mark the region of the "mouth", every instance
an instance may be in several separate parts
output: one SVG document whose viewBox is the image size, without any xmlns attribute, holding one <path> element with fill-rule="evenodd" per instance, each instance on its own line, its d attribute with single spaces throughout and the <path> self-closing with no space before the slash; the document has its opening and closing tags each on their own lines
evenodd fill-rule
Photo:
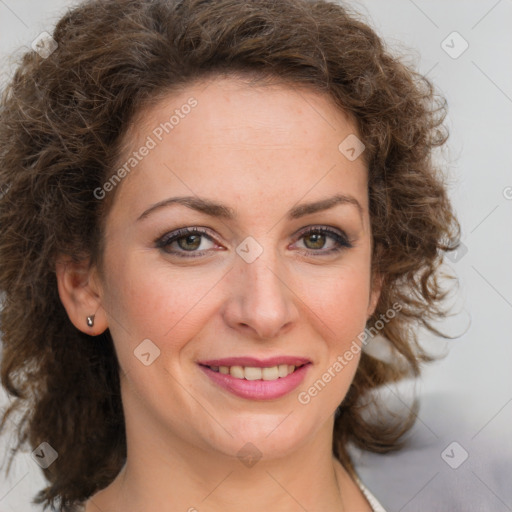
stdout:
<svg viewBox="0 0 512 512">
<path fill-rule="evenodd" d="M 225 375 L 229 375 L 236 379 L 243 379 L 251 381 L 261 380 L 268 381 L 272 381 L 284 378 L 293 373 L 299 368 L 301 368 L 305 364 L 295 365 L 282 364 L 269 367 L 241 366 L 240 365 L 226 366 L 214 366 L 204 365 L 214 372 L 215 372 Z"/>
<path fill-rule="evenodd" d="M 254 400 L 269 400 L 276 399 L 288 394 L 303 381 L 308 370 L 312 363 L 307 358 L 287 357 L 276 357 L 264 360 L 252 358 L 232 358 L 198 362 L 199 367 L 217 386 L 239 397 Z"/>
</svg>

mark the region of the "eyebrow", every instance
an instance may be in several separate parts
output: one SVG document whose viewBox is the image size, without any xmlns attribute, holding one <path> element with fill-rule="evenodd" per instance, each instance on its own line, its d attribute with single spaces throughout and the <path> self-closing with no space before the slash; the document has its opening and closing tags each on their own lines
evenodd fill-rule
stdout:
<svg viewBox="0 0 512 512">
<path fill-rule="evenodd" d="M 147 209 L 138 217 L 137 222 L 147 217 L 152 213 L 161 209 L 175 204 L 179 204 L 196 211 L 217 218 L 228 220 L 233 220 L 237 218 L 236 211 L 232 208 L 217 202 L 207 199 L 192 196 L 170 197 L 151 206 Z M 353 196 L 341 194 L 338 194 L 331 197 L 312 202 L 300 204 L 291 208 L 287 214 L 288 220 L 293 220 L 318 212 L 327 210 L 341 204 L 355 205 L 362 219 L 363 215 L 363 208 L 357 199 Z"/>
</svg>

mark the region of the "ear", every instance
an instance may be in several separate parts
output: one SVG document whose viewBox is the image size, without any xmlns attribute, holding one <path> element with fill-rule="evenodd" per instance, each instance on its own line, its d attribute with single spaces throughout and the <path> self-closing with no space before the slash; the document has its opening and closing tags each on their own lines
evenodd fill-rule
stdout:
<svg viewBox="0 0 512 512">
<path fill-rule="evenodd" d="M 77 329 L 92 336 L 101 334 L 109 327 L 105 312 L 101 304 L 102 291 L 96 268 L 90 266 L 89 259 L 78 262 L 72 260 L 68 257 L 60 256 L 56 262 L 56 274 L 59 296 L 70 320 Z M 94 322 L 92 326 L 87 325 L 87 317 L 94 315 Z"/>
<path fill-rule="evenodd" d="M 373 274 L 371 280 L 371 287 L 368 307 L 367 314 L 367 319 L 369 319 L 373 314 L 377 306 L 381 293 L 382 288 L 383 278 L 381 274 Z"/>
</svg>

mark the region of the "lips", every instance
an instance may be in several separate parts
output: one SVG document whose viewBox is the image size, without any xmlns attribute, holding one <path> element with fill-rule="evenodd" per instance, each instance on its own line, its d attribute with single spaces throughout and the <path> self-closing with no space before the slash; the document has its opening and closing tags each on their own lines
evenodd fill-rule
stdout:
<svg viewBox="0 0 512 512">
<path fill-rule="evenodd" d="M 291 356 L 277 356 L 272 358 L 260 359 L 249 357 L 237 357 L 209 360 L 198 362 L 200 368 L 216 385 L 240 397 L 255 400 L 269 400 L 279 398 L 287 394 L 295 388 L 302 382 L 312 362 L 307 358 Z"/>
</svg>

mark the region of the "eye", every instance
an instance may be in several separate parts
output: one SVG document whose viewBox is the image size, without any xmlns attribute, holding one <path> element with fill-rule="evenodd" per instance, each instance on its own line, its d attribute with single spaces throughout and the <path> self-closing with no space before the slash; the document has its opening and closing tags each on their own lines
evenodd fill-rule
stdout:
<svg viewBox="0 0 512 512">
<path fill-rule="evenodd" d="M 322 255 L 329 254 L 341 251 L 341 250 L 353 247 L 348 238 L 344 232 L 335 230 L 322 226 L 310 227 L 300 233 L 298 239 L 303 241 L 309 255 Z M 326 244 L 330 245 L 327 249 L 325 248 Z"/>
<path fill-rule="evenodd" d="M 156 247 L 169 254 L 174 254 L 180 257 L 196 257 L 201 256 L 207 251 L 213 248 L 208 246 L 208 243 L 204 243 L 206 240 L 213 244 L 213 238 L 208 234 L 206 230 L 199 228 L 183 228 L 163 236 L 156 241 Z"/>
<path fill-rule="evenodd" d="M 200 228 L 183 228 L 167 234 L 157 239 L 155 243 L 157 248 L 161 249 L 163 252 L 185 258 L 190 257 L 198 257 L 203 256 L 209 251 L 215 248 L 215 242 L 212 236 L 208 234 L 207 230 Z M 306 250 L 306 254 L 318 256 L 335 253 L 353 246 L 344 232 L 335 230 L 322 226 L 314 226 L 302 231 L 296 239 L 303 240 Z"/>
</svg>

